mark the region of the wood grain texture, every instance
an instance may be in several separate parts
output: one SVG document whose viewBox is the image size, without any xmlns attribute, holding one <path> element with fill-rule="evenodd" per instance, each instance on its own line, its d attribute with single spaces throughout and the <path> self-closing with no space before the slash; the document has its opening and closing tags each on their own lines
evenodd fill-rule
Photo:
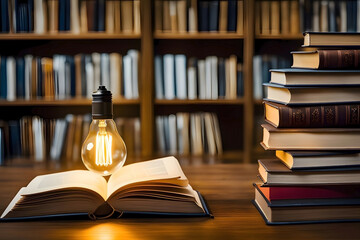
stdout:
<svg viewBox="0 0 360 240">
<path fill-rule="evenodd" d="M 228 33 L 208 32 L 202 32 L 200 33 L 155 33 L 154 35 L 154 39 L 216 39 L 220 40 L 227 39 L 243 39 L 244 37 L 243 35 L 236 33 Z"/>
<path fill-rule="evenodd" d="M 253 182 L 257 180 L 257 164 L 215 164 L 213 165 L 200 165 L 184 166 L 183 169 L 194 189 L 199 190 L 206 199 L 215 217 L 214 219 L 204 218 L 131 218 L 100 220 L 96 221 L 86 220 L 56 220 L 25 222 L 0 222 L 0 239 L 6 239 L 125 239 L 129 240 L 136 239 L 269 239 L 297 239 L 301 240 L 308 239 L 358 239 L 360 232 L 360 223 L 315 224 L 278 226 L 267 226 L 251 202 L 254 196 Z M 25 186 L 36 175 L 52 172 L 44 169 L 16 168 L 0 167 L 0 211 L 3 211 L 21 186 Z"/>
<path fill-rule="evenodd" d="M 245 0 L 244 2 L 246 11 L 244 13 L 245 17 L 245 21 L 244 26 L 245 28 L 244 49 L 244 98 L 245 102 L 244 107 L 244 133 L 243 137 L 244 147 L 244 163 L 250 163 L 252 159 L 254 127 L 254 105 L 253 90 L 254 86 L 253 77 L 253 66 L 254 44 L 254 37 L 255 33 L 254 29 L 255 19 L 254 14 L 255 10 L 254 1 L 250 0 Z"/>
<path fill-rule="evenodd" d="M 242 105 L 244 102 L 245 101 L 241 98 L 237 99 L 216 99 L 218 100 L 205 99 L 207 100 L 199 99 L 192 100 L 188 99 L 185 100 L 181 99 L 176 99 L 172 100 L 164 99 L 155 99 L 155 104 L 168 105 L 183 105 L 187 104 L 191 105 L 193 104 L 212 105 Z"/>
<path fill-rule="evenodd" d="M 140 70 L 140 100 L 141 104 L 140 108 L 141 126 L 141 136 L 142 156 L 152 156 L 154 149 L 154 130 L 155 126 L 154 121 L 154 107 L 153 103 L 154 99 L 154 46 L 153 42 L 152 21 L 152 1 L 141 0 L 141 24 L 142 28 L 141 43 L 141 63 L 139 68 Z"/>
</svg>

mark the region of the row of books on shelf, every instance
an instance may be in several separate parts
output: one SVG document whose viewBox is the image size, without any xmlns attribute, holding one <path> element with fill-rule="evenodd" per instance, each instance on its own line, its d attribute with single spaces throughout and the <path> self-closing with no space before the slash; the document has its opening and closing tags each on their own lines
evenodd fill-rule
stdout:
<svg viewBox="0 0 360 240">
<path fill-rule="evenodd" d="M 360 6 L 360 2 L 356 0 L 314 0 L 300 0 L 300 13 L 301 17 L 302 31 L 327 32 L 356 32 L 360 31 L 360 17 L 359 13 Z"/>
<path fill-rule="evenodd" d="M 315 51 L 293 52 L 293 69 L 275 69 L 271 71 L 270 83 L 265 84 L 268 94 L 264 100 L 266 124 L 262 124 L 263 132 L 263 139 L 261 145 L 267 150 L 276 150 L 276 159 L 259 159 L 259 175 L 263 183 L 255 184 L 255 205 L 268 224 L 282 224 L 349 221 L 359 221 L 360 217 L 360 121 L 359 117 L 360 105 L 360 89 L 359 50 L 353 49 L 343 49 L 322 50 L 325 45 L 318 44 L 319 49 Z M 325 35 L 329 38 L 338 39 L 341 34 Z"/>
<path fill-rule="evenodd" d="M 27 55 L 23 57 L 1 56 L 0 63 L 0 98 L 5 99 L 10 101 L 18 99 L 35 99 L 39 98 L 54 99 L 63 99 L 76 97 L 91 98 L 92 92 L 96 90 L 97 86 L 103 85 L 110 89 L 115 98 L 122 96 L 128 99 L 136 99 L 139 97 L 138 82 L 138 72 L 139 52 L 136 50 L 129 50 L 127 54 L 123 56 L 118 53 L 104 53 L 78 54 L 74 56 L 64 55 L 55 55 L 52 57 L 40 57 L 31 55 Z"/>
<path fill-rule="evenodd" d="M 128 0 L 126 1 L 114 0 L 24 0 L 20 1 L 3 0 L 0 5 L 1 15 L 0 19 L 1 33 L 10 33 L 33 32 L 38 34 L 49 33 L 54 33 L 64 31 L 76 34 L 89 32 L 124 33 L 140 33 L 140 0 Z"/>
<path fill-rule="evenodd" d="M 253 58 L 253 73 L 254 95 L 254 99 L 260 100 L 261 99 L 265 96 L 265 91 L 263 87 L 263 83 L 268 83 L 270 80 L 270 74 L 272 74 L 268 71 L 271 69 L 278 68 L 282 68 L 281 69 L 290 67 L 291 63 L 292 62 L 288 59 L 280 56 L 274 55 L 268 55 L 266 54 L 262 55 L 255 55 Z"/>
<path fill-rule="evenodd" d="M 155 90 L 157 99 L 217 99 L 221 98 L 230 99 L 235 99 L 243 96 L 244 92 L 243 75 L 243 69 L 242 64 L 237 62 L 237 57 L 232 54 L 229 58 L 225 58 L 214 56 L 209 56 L 204 59 L 199 59 L 192 57 L 188 58 L 182 54 L 172 55 L 174 54 L 166 54 L 162 56 L 155 56 Z"/>
<path fill-rule="evenodd" d="M 195 113 L 188 113 L 178 112 L 180 113 L 163 116 L 156 116 L 156 125 L 157 147 L 160 154 L 170 154 L 189 155 L 198 156 L 203 154 L 216 155 L 221 155 L 223 151 L 222 148 L 222 141 L 218 118 L 216 114 L 207 112 Z"/>
<path fill-rule="evenodd" d="M 295 35 L 300 33 L 300 20 L 299 9 L 299 0 L 284 0 L 280 1 L 276 0 L 262 0 L 255 2 L 255 34 L 272 35 L 277 35 L 281 34 L 288 35 L 290 34 Z"/>
<path fill-rule="evenodd" d="M 244 10 L 244 0 L 192 0 L 188 1 L 184 0 L 168 0 L 170 1 L 155 0 L 155 31 L 158 32 L 181 33 L 208 32 L 235 32 L 239 34 L 243 34 Z"/>
<path fill-rule="evenodd" d="M 32 159 L 36 162 L 45 162 L 48 160 L 58 163 L 75 164 L 81 162 L 81 148 L 82 144 L 89 132 L 89 128 L 91 121 L 91 115 L 76 115 L 68 114 L 65 118 L 53 119 L 42 118 L 37 116 L 25 116 L 18 120 L 0 121 L 0 165 L 11 164 L 11 159 L 22 157 L 28 159 Z M 115 121 L 119 132 L 126 144 L 129 156 L 139 155 L 141 150 L 140 129 L 140 118 L 116 118 Z"/>
<path fill-rule="evenodd" d="M 360 2 L 355 0 L 344 0 L 340 1 L 332 0 L 289 0 L 285 1 L 271 0 L 262 0 L 256 2 L 255 8 L 256 24 L 256 34 L 273 35 L 286 34 L 298 34 L 305 31 L 324 32 L 355 32 L 360 31 L 360 15 L 357 13 L 360 6 Z"/>
</svg>

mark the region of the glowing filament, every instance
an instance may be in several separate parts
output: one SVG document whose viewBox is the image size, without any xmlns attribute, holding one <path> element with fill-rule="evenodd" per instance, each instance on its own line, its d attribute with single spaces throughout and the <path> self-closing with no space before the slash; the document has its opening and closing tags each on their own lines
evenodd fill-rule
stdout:
<svg viewBox="0 0 360 240">
<path fill-rule="evenodd" d="M 111 135 L 107 133 L 105 129 L 106 125 L 105 121 L 100 121 L 99 126 L 100 129 L 96 136 L 96 165 L 101 166 L 107 166 L 112 164 L 112 153 L 111 155 L 112 149 L 112 137 Z"/>
</svg>

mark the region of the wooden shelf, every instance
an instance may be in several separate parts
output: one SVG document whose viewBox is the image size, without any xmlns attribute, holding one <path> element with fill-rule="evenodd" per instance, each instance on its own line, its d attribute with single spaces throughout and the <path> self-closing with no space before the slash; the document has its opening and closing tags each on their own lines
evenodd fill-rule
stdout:
<svg viewBox="0 0 360 240">
<path fill-rule="evenodd" d="M 257 35 L 256 34 L 255 39 L 270 39 L 287 40 L 303 40 L 303 35 L 299 33 L 300 34 L 285 34 L 273 35 L 269 34 L 263 35 L 264 34 Z"/>
<path fill-rule="evenodd" d="M 209 100 L 197 99 L 193 100 L 183 99 L 175 99 L 171 100 L 165 99 L 156 99 L 155 102 L 155 104 L 160 105 L 241 105 L 245 102 L 244 101 L 243 99 L 223 99 Z"/>
<path fill-rule="evenodd" d="M 141 38 L 141 34 L 123 34 L 125 33 L 113 34 L 103 33 L 99 32 L 101 33 L 84 33 L 80 34 L 66 33 L 43 34 L 27 33 L 20 33 L 12 34 L 4 33 L 0 34 L 0 40 L 67 40 L 65 39 L 74 40 L 84 40 L 89 39 L 87 40 L 98 39 L 139 39 Z"/>
<path fill-rule="evenodd" d="M 237 33 L 229 33 L 209 32 L 202 32 L 198 33 L 199 32 L 195 33 L 154 33 L 154 39 L 174 39 L 178 40 L 191 39 L 242 39 L 245 37 L 244 36 Z"/>
<path fill-rule="evenodd" d="M 91 104 L 91 99 L 87 99 L 75 98 L 74 99 L 56 100 L 48 100 L 44 99 L 32 100 L 17 100 L 13 101 L 1 100 L 0 102 L 0 106 L 4 107 L 5 106 L 90 106 Z M 135 105 L 140 103 L 141 102 L 137 99 L 129 99 L 120 98 L 116 99 L 113 99 L 113 104 L 116 105 Z"/>
</svg>

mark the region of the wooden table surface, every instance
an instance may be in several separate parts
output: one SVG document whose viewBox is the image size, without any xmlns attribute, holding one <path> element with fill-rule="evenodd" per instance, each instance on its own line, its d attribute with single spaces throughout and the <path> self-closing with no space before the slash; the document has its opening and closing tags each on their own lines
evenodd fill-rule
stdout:
<svg viewBox="0 0 360 240">
<path fill-rule="evenodd" d="M 257 180 L 257 165 L 229 164 L 215 164 L 213 165 L 185 166 L 183 169 L 194 189 L 199 190 L 206 199 L 215 217 L 214 219 L 206 218 L 143 218 L 113 219 L 93 221 L 89 220 L 58 220 L 26 222 L 0 222 L 0 239 L 85 239 L 90 240 L 94 239 L 107 240 L 124 239 L 128 240 L 137 239 L 237 239 L 325 239 L 360 239 L 360 223 L 341 223 L 274 226 L 267 226 L 251 202 L 254 195 L 253 182 Z M 49 171 L 40 169 L 0 167 L 0 208 L 1 214 L 21 186 L 25 186 L 35 176 Z"/>
</svg>

